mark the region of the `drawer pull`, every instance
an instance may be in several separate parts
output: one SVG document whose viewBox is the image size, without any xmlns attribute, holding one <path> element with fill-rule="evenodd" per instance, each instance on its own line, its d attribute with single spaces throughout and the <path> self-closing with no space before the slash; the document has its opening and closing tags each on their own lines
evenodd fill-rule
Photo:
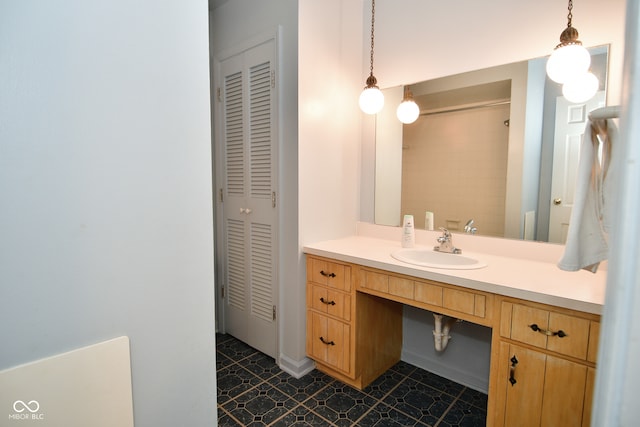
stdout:
<svg viewBox="0 0 640 427">
<path fill-rule="evenodd" d="M 320 301 L 324 304 L 328 305 L 332 305 L 332 306 L 336 304 L 335 301 L 331 300 L 333 301 L 329 301 L 325 300 L 322 296 L 320 299 Z"/>
<path fill-rule="evenodd" d="M 326 341 L 322 336 L 318 339 L 322 340 L 320 341 L 326 345 L 330 345 L 333 346 L 335 345 L 334 341 Z"/>
<path fill-rule="evenodd" d="M 321 270 L 320 273 L 323 276 L 327 277 L 332 278 L 336 277 L 335 273 L 327 273 L 323 270 Z"/>
<path fill-rule="evenodd" d="M 557 336 L 560 338 L 566 337 L 567 335 L 564 331 L 560 330 L 556 332 L 555 331 L 547 330 L 540 328 L 539 328 L 537 324 L 533 324 L 528 326 L 534 331 L 539 332 L 547 336 Z"/>
<path fill-rule="evenodd" d="M 510 376 L 509 381 L 513 387 L 516 383 L 515 374 L 515 370 L 516 366 L 518 363 L 518 361 L 515 355 L 509 360 L 511 361 L 510 372 Z"/>
</svg>

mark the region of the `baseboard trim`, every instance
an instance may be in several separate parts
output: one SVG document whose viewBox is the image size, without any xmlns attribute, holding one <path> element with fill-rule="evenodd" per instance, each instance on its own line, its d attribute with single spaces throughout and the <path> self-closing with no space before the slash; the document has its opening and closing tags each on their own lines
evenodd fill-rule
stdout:
<svg viewBox="0 0 640 427">
<path fill-rule="evenodd" d="M 403 349 L 401 355 L 401 360 L 435 374 L 451 380 L 470 388 L 483 393 L 488 393 L 488 378 L 483 378 L 475 376 L 470 372 L 466 372 L 441 363 L 432 359 L 427 358 L 420 354 Z"/>
<path fill-rule="evenodd" d="M 279 359 L 279 367 L 284 371 L 298 379 L 302 377 L 312 371 L 315 367 L 315 362 L 312 360 L 306 357 L 299 361 L 294 360 L 290 358 L 283 354 L 280 354 Z"/>
</svg>

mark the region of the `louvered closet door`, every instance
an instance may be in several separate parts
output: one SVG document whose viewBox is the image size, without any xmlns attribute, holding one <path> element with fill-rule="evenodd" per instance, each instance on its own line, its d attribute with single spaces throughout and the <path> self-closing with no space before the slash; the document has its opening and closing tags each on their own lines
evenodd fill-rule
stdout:
<svg viewBox="0 0 640 427">
<path fill-rule="evenodd" d="M 223 149 L 225 183 L 223 197 L 226 285 L 225 327 L 227 332 L 274 358 L 276 353 L 277 331 L 275 316 L 276 306 L 277 251 L 276 162 L 277 137 L 276 102 L 273 74 L 275 41 L 269 41 L 221 62 L 222 77 Z"/>
</svg>

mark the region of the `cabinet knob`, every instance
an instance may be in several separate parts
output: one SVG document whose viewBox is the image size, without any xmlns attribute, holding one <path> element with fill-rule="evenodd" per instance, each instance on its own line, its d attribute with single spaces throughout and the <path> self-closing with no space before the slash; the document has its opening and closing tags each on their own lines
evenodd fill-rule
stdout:
<svg viewBox="0 0 640 427">
<path fill-rule="evenodd" d="M 562 203 L 562 199 L 560 198 L 556 198 L 553 200 L 553 204 L 557 206 L 561 204 Z"/>
</svg>

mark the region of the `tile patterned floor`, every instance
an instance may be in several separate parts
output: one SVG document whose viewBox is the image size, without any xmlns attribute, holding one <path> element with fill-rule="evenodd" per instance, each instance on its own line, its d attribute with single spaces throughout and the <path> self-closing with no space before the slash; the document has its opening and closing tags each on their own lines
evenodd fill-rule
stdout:
<svg viewBox="0 0 640 427">
<path fill-rule="evenodd" d="M 219 426 L 338 426 L 393 426 L 468 427 L 485 426 L 487 398 L 485 394 L 475 391 L 404 362 L 400 362 L 386 372 L 369 386 L 360 391 L 315 370 L 302 378 L 297 379 L 280 370 L 273 359 L 261 353 L 229 335 L 217 334 L 217 377 Z"/>
</svg>

